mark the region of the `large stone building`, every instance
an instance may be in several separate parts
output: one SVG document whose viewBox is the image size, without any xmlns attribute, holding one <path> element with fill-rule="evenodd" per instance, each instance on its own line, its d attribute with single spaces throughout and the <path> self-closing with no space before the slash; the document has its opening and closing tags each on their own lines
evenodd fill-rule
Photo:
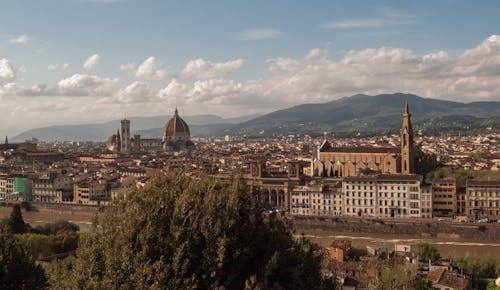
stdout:
<svg viewBox="0 0 500 290">
<path fill-rule="evenodd" d="M 467 213 L 470 217 L 477 219 L 487 218 L 495 220 L 500 219 L 500 180 L 490 181 L 468 180 L 466 186 L 466 192 L 468 204 Z"/>
<path fill-rule="evenodd" d="M 190 129 L 186 122 L 179 116 L 177 108 L 174 113 L 174 114 L 164 126 L 162 133 L 162 138 L 141 138 L 141 136 L 136 134 L 131 139 L 130 120 L 125 119 L 121 121 L 121 126 L 117 133 L 109 137 L 106 144 L 109 151 L 123 153 L 133 153 L 147 151 L 176 151 L 189 149 L 193 149 L 195 146 L 191 139 Z"/>
<path fill-rule="evenodd" d="M 162 139 L 163 149 L 166 151 L 176 151 L 186 149 L 190 149 L 194 148 L 194 144 L 191 140 L 190 130 L 188 124 L 179 116 L 177 108 L 175 110 L 174 115 L 165 125 L 163 129 Z"/>
<path fill-rule="evenodd" d="M 369 171 L 381 173 L 398 173 L 409 174 L 418 173 L 422 174 L 436 165 L 435 156 L 422 152 L 414 142 L 413 134 L 408 103 L 406 103 L 403 115 L 403 119 L 401 133 L 401 143 L 400 148 L 388 146 L 382 147 L 345 147 L 335 146 L 331 143 L 325 140 L 319 149 L 317 159 L 312 160 L 312 176 L 344 178 L 342 177 L 356 176 L 364 172 Z"/>
</svg>

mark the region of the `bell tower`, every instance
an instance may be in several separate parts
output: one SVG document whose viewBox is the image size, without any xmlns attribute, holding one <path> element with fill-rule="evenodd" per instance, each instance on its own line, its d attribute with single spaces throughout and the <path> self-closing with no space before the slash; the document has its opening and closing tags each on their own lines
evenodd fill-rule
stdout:
<svg viewBox="0 0 500 290">
<path fill-rule="evenodd" d="M 414 139 L 413 132 L 410 119 L 411 115 L 409 109 L 408 101 L 406 101 L 403 117 L 403 120 L 401 134 L 401 173 L 406 174 L 410 174 L 414 173 Z"/>
</svg>

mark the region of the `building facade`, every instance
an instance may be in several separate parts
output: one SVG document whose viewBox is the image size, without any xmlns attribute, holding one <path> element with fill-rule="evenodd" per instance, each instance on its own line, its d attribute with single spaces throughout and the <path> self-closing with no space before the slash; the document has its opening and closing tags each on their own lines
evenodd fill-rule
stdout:
<svg viewBox="0 0 500 290">
<path fill-rule="evenodd" d="M 328 186 L 320 183 L 310 182 L 309 184 L 302 186 L 296 186 L 291 190 L 290 197 L 290 213 L 296 215 L 324 215 L 333 216 L 342 215 L 342 193 L 340 188 Z"/>
<path fill-rule="evenodd" d="M 438 217 L 441 216 L 448 216 L 452 214 L 457 212 L 456 204 L 457 194 L 457 190 L 456 179 L 452 178 L 446 178 L 439 180 L 433 181 L 432 185 L 432 189 L 433 215 Z"/>
<path fill-rule="evenodd" d="M 48 174 L 42 175 L 37 178 L 34 178 L 32 182 L 32 195 L 33 201 L 40 202 L 50 202 L 54 203 L 67 202 L 71 202 L 73 199 L 73 179 L 71 176 L 63 175 L 52 174 Z"/>
<path fill-rule="evenodd" d="M 125 153 L 131 152 L 130 151 L 131 144 L 130 125 L 130 120 L 126 119 L 122 119 L 124 120 L 121 120 L 121 147 L 120 152 Z"/>
<path fill-rule="evenodd" d="M 394 173 L 411 174 L 418 173 L 422 174 L 436 166 L 436 157 L 432 154 L 427 154 L 421 151 L 414 143 L 413 132 L 410 113 L 408 104 L 407 102 L 404 109 L 401 133 L 401 143 L 399 148 L 390 146 L 380 147 L 343 147 L 335 146 L 331 143 L 325 140 L 322 145 L 318 148 L 318 157 L 312 161 L 311 167 L 313 176 L 341 178 L 360 175 L 362 173 L 368 171 L 380 173 L 396 174 Z"/>
<path fill-rule="evenodd" d="M 467 213 L 471 218 L 478 219 L 487 218 L 495 220 L 500 219 L 500 180 L 492 181 L 488 181 L 468 180 L 466 186 L 466 192 L 468 204 Z"/>
<path fill-rule="evenodd" d="M 344 199 L 344 214 L 348 216 L 396 217 L 401 218 L 418 218 L 422 217 L 420 209 L 420 185 L 423 178 L 419 175 L 409 174 L 405 175 L 401 174 L 378 174 L 380 175 L 360 176 L 355 176 L 347 177 L 343 180 L 342 187 Z"/>
</svg>

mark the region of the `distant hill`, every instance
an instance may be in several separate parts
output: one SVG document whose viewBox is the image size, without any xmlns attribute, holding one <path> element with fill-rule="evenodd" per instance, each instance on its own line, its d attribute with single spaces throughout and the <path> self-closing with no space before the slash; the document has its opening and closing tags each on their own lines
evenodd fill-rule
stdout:
<svg viewBox="0 0 500 290">
<path fill-rule="evenodd" d="M 82 141 L 87 140 L 104 141 L 111 135 L 115 133 L 120 126 L 120 120 L 115 120 L 107 122 L 91 124 L 67 125 L 60 125 L 38 128 L 25 131 L 10 139 L 13 141 L 23 141 L 35 137 L 42 141 L 57 140 L 65 140 Z M 228 125 L 247 121 L 260 115 L 254 114 L 240 117 L 225 119 L 216 115 L 204 115 L 182 116 L 183 119 L 190 125 L 193 136 L 197 136 L 198 132 L 211 132 L 210 129 L 220 131 Z M 146 133 L 145 138 L 157 137 L 161 136 L 161 127 L 172 117 L 169 115 L 145 117 L 130 117 L 132 134 L 140 133 L 138 134 Z"/>
<path fill-rule="evenodd" d="M 411 94 L 397 93 L 393 94 L 384 94 L 372 96 L 359 94 L 325 103 L 315 104 L 304 104 L 281 110 L 276 111 L 234 126 L 224 133 L 243 134 L 251 136 L 260 135 L 305 133 L 312 134 L 320 134 L 324 131 L 377 132 L 399 130 L 405 101 L 408 100 L 413 122 L 418 127 L 425 129 L 431 129 L 438 124 L 440 128 L 447 127 L 442 123 L 457 121 L 454 127 L 481 126 L 492 126 L 496 128 L 500 127 L 500 102 L 482 102 L 464 103 L 424 98 Z"/>
<path fill-rule="evenodd" d="M 225 119 L 215 115 L 182 116 L 189 125 L 193 137 L 236 135 L 259 136 L 268 136 L 278 134 L 305 134 L 318 135 L 325 131 L 348 133 L 355 133 L 359 132 L 367 134 L 396 133 L 400 129 L 404 104 L 407 99 L 409 104 L 415 129 L 422 129 L 427 134 L 438 134 L 444 132 L 463 131 L 476 133 L 486 130 L 500 131 L 500 102 L 478 102 L 466 103 L 424 98 L 411 94 L 396 93 L 371 96 L 360 94 L 324 103 L 310 104 L 304 104 L 262 115 L 253 115 L 237 118 Z M 98 124 L 53 126 L 30 130 L 12 138 L 19 141 L 35 137 L 41 140 L 104 140 L 116 131 L 120 124 L 119 119 L 109 122 Z M 138 133 L 144 138 L 157 138 L 161 136 L 163 124 L 172 116 L 158 116 L 154 117 L 140 117 L 130 118 L 132 133 Z"/>
</svg>

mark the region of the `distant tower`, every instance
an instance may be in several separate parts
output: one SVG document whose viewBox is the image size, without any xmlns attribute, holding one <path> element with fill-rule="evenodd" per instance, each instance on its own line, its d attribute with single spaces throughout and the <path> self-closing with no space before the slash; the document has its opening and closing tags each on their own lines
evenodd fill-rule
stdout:
<svg viewBox="0 0 500 290">
<path fill-rule="evenodd" d="M 408 101 L 406 101 L 403 117 L 403 121 L 401 133 L 401 173 L 405 174 L 409 174 L 414 173 L 414 141 L 413 132 L 410 119 L 411 115 L 409 111 Z"/>
<path fill-rule="evenodd" d="M 6 135 L 5 140 L 5 144 L 8 144 L 8 137 Z"/>
<path fill-rule="evenodd" d="M 134 140 L 133 147 L 134 148 L 132 148 L 135 153 L 136 151 L 136 153 L 141 151 L 141 145 L 140 147 L 141 140 L 141 136 L 137 134 L 135 134 L 133 140 Z"/>
<path fill-rule="evenodd" d="M 116 140 L 114 146 L 115 149 L 113 150 L 116 152 L 120 152 L 121 150 L 121 139 L 119 129 L 117 129 L 116 138 Z"/>
<path fill-rule="evenodd" d="M 122 120 L 121 121 L 121 150 L 119 150 L 123 153 L 126 153 L 130 151 L 130 120 L 124 119 Z"/>
</svg>

